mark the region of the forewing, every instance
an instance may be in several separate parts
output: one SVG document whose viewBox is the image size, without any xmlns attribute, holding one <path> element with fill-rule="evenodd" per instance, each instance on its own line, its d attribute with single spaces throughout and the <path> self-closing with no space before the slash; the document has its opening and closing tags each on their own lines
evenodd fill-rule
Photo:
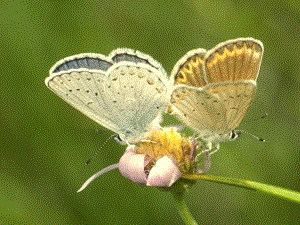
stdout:
<svg viewBox="0 0 300 225">
<path fill-rule="evenodd" d="M 107 128 L 117 133 L 121 134 L 126 131 L 133 131 L 131 133 L 146 132 L 148 127 L 151 123 L 162 111 L 166 109 L 169 100 L 168 91 L 168 79 L 162 68 L 158 68 L 155 60 L 145 57 L 141 57 L 130 50 L 128 55 L 124 57 L 124 52 L 119 50 L 111 53 L 109 57 L 96 54 L 83 54 L 69 57 L 60 61 L 54 65 L 50 71 L 50 77 L 46 79 L 46 85 L 64 100 L 89 117 Z"/>
<path fill-rule="evenodd" d="M 184 84 L 193 87 L 201 87 L 205 85 L 206 83 L 203 70 L 204 58 L 206 54 L 206 50 L 204 49 L 196 49 L 189 52 L 178 61 L 174 67 L 170 77 L 174 77 L 175 85 L 180 84 Z"/>
<path fill-rule="evenodd" d="M 120 119 L 115 109 L 107 102 L 108 96 L 105 90 L 105 85 L 107 85 L 107 76 L 106 71 L 114 64 L 111 60 L 102 55 L 94 54 L 81 54 L 64 59 L 55 64 L 50 71 L 50 76 L 46 80 L 46 85 L 55 93 L 68 103 L 83 113 L 103 126 L 117 133 L 118 128 L 117 123 Z"/>
<path fill-rule="evenodd" d="M 50 76 L 52 75 L 53 76 L 58 74 L 62 74 L 64 72 L 68 72 L 78 70 L 93 70 L 106 71 L 113 65 L 113 61 L 108 58 L 105 56 L 100 54 L 88 53 L 84 53 L 82 54 L 76 55 L 65 58 L 57 62 L 50 70 Z"/>
<path fill-rule="evenodd" d="M 149 55 L 146 54 L 139 51 L 135 51 L 131 49 L 125 48 L 119 48 L 110 53 L 110 57 L 115 63 L 128 62 L 133 62 L 143 67 L 144 66 L 147 68 L 151 67 L 153 69 L 160 71 L 160 73 L 157 73 L 156 76 L 161 77 L 159 78 L 163 80 L 163 82 L 168 82 L 169 80 L 166 75 L 166 73 L 164 69 L 161 64 Z"/>
<path fill-rule="evenodd" d="M 235 129 L 242 121 L 245 116 L 247 111 L 251 105 L 252 101 L 253 101 L 256 90 L 256 81 L 240 81 L 242 82 L 237 82 L 218 84 L 207 85 L 204 89 L 206 92 L 218 98 L 221 103 L 225 108 L 226 112 L 227 130 L 224 131 L 224 133 L 228 133 Z"/>
<path fill-rule="evenodd" d="M 171 97 L 171 101 L 173 113 L 176 116 L 183 122 L 196 131 L 202 136 L 217 134 L 223 134 L 227 126 L 226 121 L 226 111 L 224 107 L 217 96 L 213 95 L 206 91 L 201 88 L 195 88 L 184 85 L 181 85 L 176 87 Z"/>
<path fill-rule="evenodd" d="M 207 78 L 208 83 L 215 83 L 231 81 L 247 80 L 251 80 L 256 81 L 259 71 L 261 63 L 263 52 L 263 44 L 259 41 L 252 38 L 240 38 L 238 39 L 232 40 L 222 43 L 218 45 L 207 53 L 205 57 L 204 68 L 205 74 Z"/>
</svg>

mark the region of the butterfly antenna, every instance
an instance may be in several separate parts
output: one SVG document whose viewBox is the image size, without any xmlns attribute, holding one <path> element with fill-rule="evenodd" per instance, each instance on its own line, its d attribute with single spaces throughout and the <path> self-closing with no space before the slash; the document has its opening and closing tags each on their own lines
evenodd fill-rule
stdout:
<svg viewBox="0 0 300 225">
<path fill-rule="evenodd" d="M 87 161 L 85 164 L 85 165 L 89 165 L 94 159 L 98 154 L 103 147 L 105 146 L 108 141 L 118 135 L 115 134 L 113 135 L 112 135 L 108 138 L 106 139 L 102 145 L 96 152 L 93 156 L 94 157 L 92 157 L 88 160 Z"/>
<path fill-rule="evenodd" d="M 268 117 L 268 113 L 266 113 L 259 119 L 263 119 L 267 117 Z"/>
<path fill-rule="evenodd" d="M 265 142 L 267 140 L 258 137 L 247 131 L 243 130 L 236 130 L 236 132 L 245 133 L 253 137 L 262 142 Z"/>
<path fill-rule="evenodd" d="M 265 113 L 264 115 L 258 118 L 251 120 L 251 122 L 255 122 L 261 119 L 263 119 L 269 116 L 268 113 Z M 243 123 L 243 125 L 246 125 L 248 123 Z"/>
</svg>

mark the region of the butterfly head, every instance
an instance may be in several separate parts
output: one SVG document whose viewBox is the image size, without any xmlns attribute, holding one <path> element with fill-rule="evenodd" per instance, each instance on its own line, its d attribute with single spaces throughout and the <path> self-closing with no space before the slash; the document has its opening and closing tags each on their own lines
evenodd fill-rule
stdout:
<svg viewBox="0 0 300 225">
<path fill-rule="evenodd" d="M 135 136 L 132 131 L 127 130 L 125 131 L 119 132 L 119 134 L 117 134 L 114 136 L 114 140 L 118 143 L 122 145 L 125 145 L 130 143 L 134 143 L 136 142 L 135 138 L 136 140 Z"/>
<path fill-rule="evenodd" d="M 241 134 L 241 132 L 239 131 L 233 130 L 233 131 L 229 133 L 229 141 L 233 141 L 237 139 Z"/>
<path fill-rule="evenodd" d="M 118 134 L 117 133 L 114 137 L 114 140 L 118 143 L 122 145 L 127 145 L 139 142 L 146 134 L 146 132 L 144 132 L 136 130 L 131 131 L 127 130 L 125 131 L 123 131 Z"/>
<path fill-rule="evenodd" d="M 205 136 L 202 138 L 207 142 L 220 142 L 233 141 L 237 139 L 241 134 L 241 132 L 239 131 L 234 130 L 229 133 L 225 134 L 216 134 Z"/>
<path fill-rule="evenodd" d="M 122 138 L 120 134 L 115 134 L 117 135 L 113 136 L 113 138 L 118 144 L 122 145 L 126 145 L 126 143 Z"/>
</svg>

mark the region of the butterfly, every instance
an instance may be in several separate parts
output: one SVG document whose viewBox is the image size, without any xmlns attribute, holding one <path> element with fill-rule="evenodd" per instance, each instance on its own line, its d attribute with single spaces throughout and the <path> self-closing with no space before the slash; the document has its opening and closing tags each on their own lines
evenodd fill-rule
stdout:
<svg viewBox="0 0 300 225">
<path fill-rule="evenodd" d="M 134 50 L 124 48 L 114 50 L 107 56 L 99 54 L 88 53 L 71 56 L 58 61 L 50 70 L 50 75 L 45 81 L 47 87 L 64 100 L 78 110 L 101 125 L 116 133 L 116 139 L 123 144 L 129 144 L 138 142 L 146 138 L 149 132 L 153 129 L 160 127 L 161 114 L 168 106 L 170 99 L 170 82 L 163 67 L 150 56 Z"/>
<path fill-rule="evenodd" d="M 239 38 L 221 43 L 214 48 L 208 51 L 204 49 L 196 49 L 189 52 L 182 58 L 177 63 L 172 71 L 171 76 L 174 81 L 174 89 L 171 96 L 169 113 L 176 116 L 183 122 L 195 131 L 206 143 L 210 144 L 215 143 L 218 150 L 219 148 L 219 143 L 225 141 L 234 140 L 241 134 L 236 129 L 242 121 L 254 98 L 256 90 L 256 83 L 262 59 L 263 51 L 263 43 L 252 38 Z"/>
</svg>

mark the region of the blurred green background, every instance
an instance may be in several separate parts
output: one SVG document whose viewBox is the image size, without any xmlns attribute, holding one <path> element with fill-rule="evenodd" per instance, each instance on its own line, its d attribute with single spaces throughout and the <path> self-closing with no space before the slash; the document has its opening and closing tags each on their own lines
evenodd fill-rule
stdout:
<svg viewBox="0 0 300 225">
<path fill-rule="evenodd" d="M 265 47 L 261 70 L 258 80 L 258 91 L 254 102 L 240 128 L 266 139 L 265 144 L 247 135 L 242 135 L 238 141 L 222 144 L 221 150 L 213 156 L 213 166 L 209 174 L 253 180 L 299 191 L 300 160 L 299 156 L 300 66 L 300 8 L 298 0 L 290 1 L 129 1 L 2 1 L 0 3 L 0 52 L 1 89 L 0 214 L 0 224 L 184 224 L 177 213 L 171 195 L 159 191 L 155 188 L 142 187 L 124 178 L 115 170 L 101 177 L 80 194 L 75 193 L 85 180 L 99 170 L 118 161 L 125 149 L 113 141 L 108 142 L 91 165 L 86 168 L 84 164 L 112 133 L 94 122 L 70 106 L 46 88 L 44 81 L 52 64 L 65 57 L 85 52 L 94 52 L 106 55 L 114 49 L 120 47 L 133 48 L 151 55 L 160 62 L 169 74 L 178 59 L 190 50 L 201 47 L 209 49 L 226 40 L 241 37 L 253 37 L 262 41 Z M 294 203 L 239 188 L 199 181 L 186 197 L 187 203 L 199 224 L 300 224 L 300 206 Z M 179 123 L 169 116 L 165 116 L 165 125 Z M 265 113 L 270 115 L 267 119 L 254 121 Z"/>
</svg>

